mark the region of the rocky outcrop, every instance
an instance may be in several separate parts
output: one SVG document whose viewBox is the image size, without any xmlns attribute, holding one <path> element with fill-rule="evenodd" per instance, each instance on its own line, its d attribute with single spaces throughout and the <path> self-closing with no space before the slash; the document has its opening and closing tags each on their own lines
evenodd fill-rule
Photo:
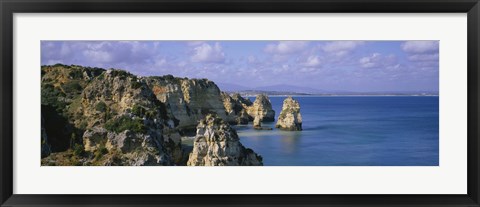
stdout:
<svg viewBox="0 0 480 207">
<path fill-rule="evenodd" d="M 302 117 L 300 113 L 300 106 L 298 102 L 291 97 L 287 97 L 283 102 L 282 110 L 280 114 L 277 122 L 275 127 L 283 130 L 296 131 L 301 131 L 302 129 Z"/>
<path fill-rule="evenodd" d="M 256 128 L 261 128 L 261 122 L 259 116 L 256 116 L 254 119 L 253 123 L 253 127 Z"/>
<path fill-rule="evenodd" d="M 257 130 L 272 130 L 272 128 L 268 127 L 262 127 L 262 125 L 259 117 L 258 116 L 256 117 L 255 118 L 253 122 L 253 128 Z"/>
<path fill-rule="evenodd" d="M 252 150 L 243 146 L 240 142 L 239 138 L 235 130 L 227 123 L 217 116 L 209 113 L 205 118 L 201 120 L 197 126 L 197 131 L 193 146 L 193 150 L 190 154 L 187 165 L 192 166 L 254 166 L 263 165 L 262 161 L 262 157 L 257 154 Z"/>
<path fill-rule="evenodd" d="M 260 121 L 263 122 L 274 122 L 275 112 L 272 108 L 271 102 L 270 101 L 268 97 L 264 94 L 259 94 L 261 95 L 257 95 L 255 100 L 253 104 L 252 105 L 247 107 L 247 112 L 252 119 L 252 121 L 255 117 L 259 117 Z"/>
<path fill-rule="evenodd" d="M 95 127 L 93 128 L 85 131 L 82 138 L 83 140 L 84 150 L 88 152 L 93 152 L 100 148 L 103 144 L 104 146 L 107 136 L 107 130 L 101 127 Z"/>
<path fill-rule="evenodd" d="M 248 124 L 248 122 L 249 122 L 251 118 L 246 111 L 246 109 L 242 109 L 237 115 L 236 120 L 235 118 L 237 124 Z"/>
<path fill-rule="evenodd" d="M 155 165 L 172 165 L 171 158 L 165 153 L 159 153 L 163 147 L 159 140 L 152 136 L 147 134 L 141 134 L 128 130 L 126 130 L 120 133 L 109 132 L 107 136 L 107 140 L 105 144 L 106 149 L 111 152 L 120 152 L 124 165 L 134 166 Z"/>
<path fill-rule="evenodd" d="M 243 98 L 239 93 L 235 93 L 233 94 L 232 95 L 232 99 L 237 102 L 241 104 L 243 108 L 246 108 L 254 104 L 248 99 Z"/>
<path fill-rule="evenodd" d="M 84 67 L 73 65 L 66 65 L 56 64 L 58 65 L 44 66 L 41 67 L 41 108 L 42 124 L 45 134 L 48 138 L 47 143 L 51 152 L 59 152 L 64 151 L 72 147 L 72 141 L 76 141 L 81 144 L 81 139 L 71 139 L 73 138 L 80 137 L 83 132 L 84 128 L 74 125 L 75 119 L 82 119 L 84 116 L 75 117 L 70 113 L 70 109 L 75 107 L 74 103 L 78 100 L 83 90 L 90 82 L 93 79 L 105 71 L 105 70 L 97 68 Z M 46 150 L 46 145 L 42 145 L 42 149 Z"/>
<path fill-rule="evenodd" d="M 180 138 L 188 131 L 195 132 L 198 122 L 209 114 L 216 114 L 217 118 L 233 124 L 245 124 L 254 119 L 248 113 L 248 108 L 255 104 L 237 94 L 231 96 L 221 92 L 215 83 L 206 79 L 197 79 L 177 78 L 170 75 L 159 77 L 139 77 L 122 70 L 93 68 L 61 65 L 42 66 L 42 116 L 45 120 L 45 126 L 42 125 L 42 157 L 48 165 L 186 165 L 191 148 L 185 148 Z M 234 147 L 226 149 L 225 154 L 218 150 L 218 158 L 212 158 L 208 163 L 221 164 L 214 159 L 227 158 L 233 151 L 239 165 L 258 165 L 257 155 L 241 145 L 235 132 L 235 138 L 224 138 Z M 224 165 L 234 164 L 233 161 L 222 161 Z M 236 138 L 238 143 L 233 142 Z"/>
<path fill-rule="evenodd" d="M 227 113 L 228 117 L 226 121 L 227 121 L 232 124 L 248 124 L 248 123 L 251 119 L 251 118 L 246 111 L 246 108 L 253 104 L 247 99 L 245 99 L 238 94 L 233 94 L 231 97 L 228 93 L 222 92 L 221 94 L 225 109 Z"/>
<path fill-rule="evenodd" d="M 82 118 L 76 120 L 75 125 L 80 126 L 85 126 L 86 130 L 83 135 L 83 145 L 86 152 L 103 155 L 96 158 L 96 164 L 105 165 L 109 164 L 122 165 L 174 165 L 174 155 L 170 153 L 182 147 L 174 144 L 170 150 L 165 143 L 170 141 L 170 138 L 177 139 L 171 142 L 177 142 L 179 138 L 172 138 L 173 122 L 167 114 L 165 105 L 157 99 L 144 80 L 124 71 L 118 70 L 107 70 L 86 86 L 76 104 L 71 109 L 71 113 Z M 116 161 L 112 161 L 111 157 L 115 157 Z"/>
<path fill-rule="evenodd" d="M 153 92 L 158 100 L 165 104 L 167 111 L 175 121 L 177 129 L 194 129 L 198 120 L 202 119 L 207 114 L 214 113 L 226 120 L 232 120 L 235 118 L 226 111 L 221 95 L 221 91 L 215 83 L 206 79 L 197 79 L 177 78 L 170 75 L 159 77 L 151 77 L 145 78 L 146 82 Z"/>
</svg>

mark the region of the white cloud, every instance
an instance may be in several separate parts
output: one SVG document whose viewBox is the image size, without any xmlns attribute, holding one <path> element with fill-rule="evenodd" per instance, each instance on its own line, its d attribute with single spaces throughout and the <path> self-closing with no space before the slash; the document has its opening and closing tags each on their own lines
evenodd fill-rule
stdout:
<svg viewBox="0 0 480 207">
<path fill-rule="evenodd" d="M 158 67 L 161 67 L 167 64 L 167 60 L 164 58 L 157 58 L 159 59 L 155 59 L 154 62 L 155 62 L 154 65 Z"/>
<path fill-rule="evenodd" d="M 114 62 L 114 58 L 112 54 L 110 52 L 98 50 L 85 50 L 84 52 L 83 50 L 83 55 L 91 61 L 98 63 L 110 63 Z"/>
<path fill-rule="evenodd" d="M 412 61 L 438 61 L 439 57 L 439 54 L 437 53 L 435 54 L 415 54 L 408 57 L 409 60 Z"/>
<path fill-rule="evenodd" d="M 416 69 L 425 70 L 429 70 L 438 69 L 439 55 L 439 41 L 406 41 L 401 45 L 401 49 L 408 54 L 407 59 L 414 64 Z"/>
<path fill-rule="evenodd" d="M 187 63 L 186 61 L 182 61 L 178 63 L 177 66 L 180 67 L 184 67 L 188 64 Z"/>
<path fill-rule="evenodd" d="M 290 54 L 300 52 L 307 48 L 307 47 L 309 43 L 308 41 L 280 41 L 276 44 L 270 44 L 266 46 L 265 51 L 265 52 L 269 53 L 285 55 L 286 54 Z"/>
<path fill-rule="evenodd" d="M 201 43 L 203 44 L 197 46 L 193 49 L 194 53 L 191 59 L 194 62 L 215 63 L 221 63 L 225 62 L 225 54 L 220 44 L 221 43 L 216 42 L 213 46 L 209 44 L 205 43 Z"/>
<path fill-rule="evenodd" d="M 406 52 L 411 53 L 433 53 L 438 52 L 439 46 L 439 42 L 437 41 L 406 41 L 401 45 L 401 49 Z"/>
<path fill-rule="evenodd" d="M 252 55 L 251 55 L 247 57 L 247 63 L 249 63 L 249 64 L 258 66 L 262 64 L 263 62 L 259 59 L 256 57 Z"/>
<path fill-rule="evenodd" d="M 305 62 L 301 64 L 303 65 L 303 66 L 312 68 L 319 67 L 321 65 L 321 61 L 320 61 L 318 56 L 309 56 Z"/>
<path fill-rule="evenodd" d="M 365 41 L 333 41 L 325 44 L 321 46 L 321 49 L 326 52 L 340 57 L 348 54 L 354 50 L 359 46 L 363 45 Z"/>
<path fill-rule="evenodd" d="M 196 46 L 206 43 L 203 41 L 188 41 L 185 43 L 189 46 Z"/>
<path fill-rule="evenodd" d="M 362 57 L 359 61 L 360 66 L 363 68 L 390 68 L 393 66 L 399 65 L 396 62 L 396 57 L 393 55 L 389 55 L 385 56 L 379 53 L 374 53 L 371 55 L 366 57 Z"/>
</svg>

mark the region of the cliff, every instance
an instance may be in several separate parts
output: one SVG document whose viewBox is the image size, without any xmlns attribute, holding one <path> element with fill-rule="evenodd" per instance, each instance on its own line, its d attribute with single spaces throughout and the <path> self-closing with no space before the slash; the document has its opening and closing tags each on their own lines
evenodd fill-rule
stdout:
<svg viewBox="0 0 480 207">
<path fill-rule="evenodd" d="M 194 129 L 197 124 L 197 121 L 205 117 L 205 114 L 214 113 L 226 120 L 233 120 L 233 117 L 229 117 L 225 109 L 220 90 L 215 83 L 206 79 L 198 79 L 176 78 L 170 75 L 160 77 L 147 77 L 145 80 L 149 88 L 151 88 L 154 94 L 158 100 L 165 104 L 167 111 L 175 121 L 177 129 Z"/>
<path fill-rule="evenodd" d="M 209 114 L 215 114 L 220 119 L 232 124 L 241 123 L 247 123 L 251 118 L 247 113 L 246 107 L 253 104 L 240 96 L 231 97 L 227 94 L 222 93 L 215 83 L 206 79 L 197 79 L 177 78 L 170 75 L 158 77 L 139 77 L 122 70 L 92 68 L 77 66 L 69 66 L 57 64 L 53 66 L 42 66 L 42 117 L 44 121 L 42 128 L 42 165 L 185 165 L 189 151 L 182 145 L 181 136 L 195 131 L 199 121 Z"/>
<path fill-rule="evenodd" d="M 248 124 L 251 118 L 247 113 L 245 108 L 249 106 L 244 103 L 248 103 L 245 99 L 237 94 L 232 96 L 222 91 L 221 95 L 226 113 L 227 113 L 227 119 L 226 119 L 229 123 L 236 124 Z M 251 105 L 251 101 L 250 104 L 248 105 Z"/>
<path fill-rule="evenodd" d="M 300 106 L 298 102 L 291 97 L 287 97 L 283 102 L 282 110 L 279 116 L 278 120 L 276 124 L 276 128 L 292 131 L 301 131 L 302 129 L 302 117 L 300 111 Z"/>
<path fill-rule="evenodd" d="M 190 155 L 187 165 L 192 166 L 254 166 L 263 165 L 262 161 L 262 157 L 257 154 L 252 150 L 243 146 L 240 142 L 239 138 L 235 130 L 227 123 L 217 116 L 210 114 L 200 121 L 198 125 L 192 153 Z"/>
<path fill-rule="evenodd" d="M 272 108 L 271 102 L 267 96 L 263 94 L 259 94 L 261 95 L 257 95 L 255 100 L 252 105 L 247 107 L 247 112 L 252 119 L 252 121 L 255 117 L 259 117 L 260 121 L 263 122 L 274 122 L 275 112 Z"/>
<path fill-rule="evenodd" d="M 111 161 L 107 159 L 104 160 L 100 158 L 116 156 L 117 162 L 111 164 L 126 165 L 170 165 L 174 163 L 174 159 L 173 155 L 168 153 L 164 142 L 171 142 L 170 136 L 174 136 L 172 122 L 166 111 L 166 106 L 156 98 L 154 94 L 146 84 L 145 81 L 127 72 L 119 70 L 107 70 L 93 80 L 86 86 L 77 102 L 74 102 L 76 107 L 71 107 L 71 113 L 76 117 L 83 117 L 74 121 L 75 126 L 85 126 L 86 130 L 82 137 L 85 151 L 104 154 L 95 160 L 103 165 Z M 130 146 L 127 148 L 123 147 L 126 145 Z"/>
</svg>

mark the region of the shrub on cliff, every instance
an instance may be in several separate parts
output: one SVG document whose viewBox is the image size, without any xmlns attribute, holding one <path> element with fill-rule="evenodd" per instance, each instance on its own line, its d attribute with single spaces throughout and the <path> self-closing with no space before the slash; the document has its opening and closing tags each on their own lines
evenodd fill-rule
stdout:
<svg viewBox="0 0 480 207">
<path fill-rule="evenodd" d="M 63 85 L 62 86 L 63 91 L 71 98 L 79 94 L 80 94 L 83 89 L 84 88 L 80 85 L 80 81 L 76 80 L 72 80 L 72 81 L 67 82 Z"/>
<path fill-rule="evenodd" d="M 107 109 L 107 105 L 102 101 L 100 102 L 96 105 L 95 109 L 100 112 L 105 112 Z"/>
<path fill-rule="evenodd" d="M 73 150 L 73 154 L 78 157 L 79 157 L 83 156 L 85 152 L 84 150 L 84 146 L 83 146 L 79 144 L 75 144 Z"/>
<path fill-rule="evenodd" d="M 118 133 L 122 132 L 126 130 L 130 130 L 137 133 L 143 133 L 147 130 L 146 129 L 145 125 L 143 124 L 143 120 L 136 118 L 131 118 L 127 116 L 122 116 L 118 118 L 111 119 L 105 123 L 105 128 L 110 131 L 112 131 Z"/>
</svg>

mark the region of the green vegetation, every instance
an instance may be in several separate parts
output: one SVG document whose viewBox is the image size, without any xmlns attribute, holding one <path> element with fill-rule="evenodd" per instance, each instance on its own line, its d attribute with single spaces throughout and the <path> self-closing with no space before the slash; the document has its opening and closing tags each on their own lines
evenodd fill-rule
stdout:
<svg viewBox="0 0 480 207">
<path fill-rule="evenodd" d="M 60 90 L 59 90 L 52 85 L 50 84 L 43 84 L 41 91 L 41 101 L 42 105 L 47 105 L 51 106 L 57 110 L 58 112 L 62 112 L 66 105 L 66 103 L 62 101 L 59 101 L 59 98 L 61 98 L 65 97 L 65 94 Z"/>
<path fill-rule="evenodd" d="M 142 85 L 138 80 L 136 76 L 133 76 L 131 79 L 132 88 L 134 89 L 138 89 L 138 88 L 142 87 Z"/>
<path fill-rule="evenodd" d="M 68 76 L 71 79 L 81 79 L 83 78 L 83 74 L 82 70 L 78 69 L 73 69 L 69 71 Z"/>
<path fill-rule="evenodd" d="M 80 81 L 78 80 L 72 80 L 68 82 L 67 82 L 64 84 L 62 86 L 63 91 L 71 97 L 74 97 L 72 96 L 76 95 L 80 94 L 83 89 L 84 88 L 80 85 Z"/>
<path fill-rule="evenodd" d="M 85 155 L 85 153 L 83 145 L 77 144 L 75 144 L 73 148 L 73 154 L 78 157 L 81 157 Z"/>
<path fill-rule="evenodd" d="M 105 124 L 105 128 L 108 130 L 118 133 L 122 132 L 126 130 L 130 130 L 137 133 L 143 133 L 146 131 L 146 127 L 144 125 L 142 120 L 138 118 L 131 118 L 127 116 L 121 116 L 121 117 L 113 119 L 108 120 Z"/>
<path fill-rule="evenodd" d="M 132 81 L 131 84 L 133 89 L 137 89 L 142 87 L 142 84 L 141 83 L 136 81 Z"/>
<path fill-rule="evenodd" d="M 59 63 L 56 64 L 52 66 L 55 67 L 71 68 L 70 67 L 70 66 Z"/>
<path fill-rule="evenodd" d="M 139 105 L 134 105 L 132 108 L 132 114 L 137 115 L 135 116 L 143 117 L 145 114 L 147 110 L 143 107 Z"/>
<path fill-rule="evenodd" d="M 96 110 L 100 112 L 106 112 L 107 110 L 107 105 L 104 103 L 106 102 L 100 101 L 95 107 Z"/>
<path fill-rule="evenodd" d="M 149 119 L 151 119 L 155 118 L 158 114 L 157 110 L 153 109 L 149 110 L 146 108 L 142 106 L 138 105 L 134 105 L 132 108 L 131 113 L 139 117 L 144 117 L 144 116 Z"/>
<path fill-rule="evenodd" d="M 118 77 L 122 80 L 126 80 L 124 79 L 128 77 L 128 76 L 132 76 L 133 75 L 128 72 L 123 70 L 119 70 L 113 69 L 111 72 L 112 77 Z"/>
<path fill-rule="evenodd" d="M 99 81 L 100 80 L 104 80 L 105 76 L 103 72 L 102 74 L 101 74 L 97 77 Z"/>
<path fill-rule="evenodd" d="M 95 151 L 94 155 L 94 159 L 96 160 L 100 160 L 102 157 L 104 155 L 108 153 L 108 151 L 105 147 L 104 145 L 100 145 L 100 147 Z"/>
</svg>

